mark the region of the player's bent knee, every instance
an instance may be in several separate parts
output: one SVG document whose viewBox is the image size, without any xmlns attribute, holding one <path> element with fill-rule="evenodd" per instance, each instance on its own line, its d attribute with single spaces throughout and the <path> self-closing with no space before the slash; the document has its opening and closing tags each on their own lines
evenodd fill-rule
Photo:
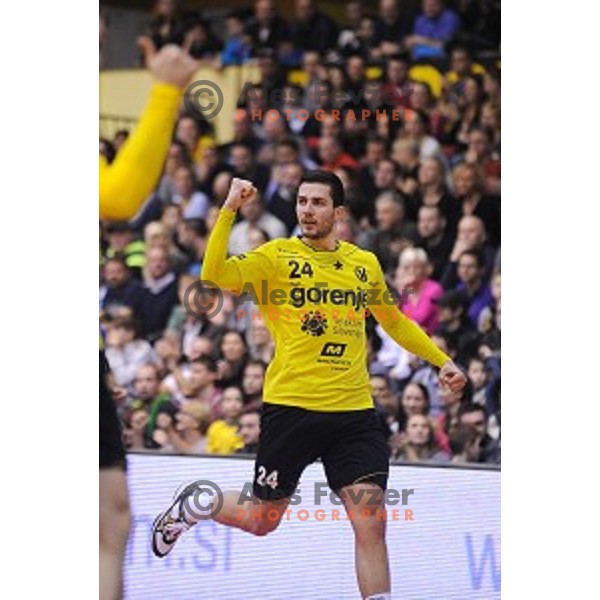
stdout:
<svg viewBox="0 0 600 600">
<path fill-rule="evenodd" d="M 267 519 L 264 519 L 256 522 L 251 531 L 254 535 L 261 537 L 265 536 L 274 531 L 279 527 L 280 520 L 275 521 L 271 521 Z"/>
<path fill-rule="evenodd" d="M 260 514 L 260 518 L 254 521 L 251 532 L 258 536 L 265 536 L 277 529 L 281 521 L 283 515 L 279 511 L 272 508 L 264 508 Z"/>
</svg>

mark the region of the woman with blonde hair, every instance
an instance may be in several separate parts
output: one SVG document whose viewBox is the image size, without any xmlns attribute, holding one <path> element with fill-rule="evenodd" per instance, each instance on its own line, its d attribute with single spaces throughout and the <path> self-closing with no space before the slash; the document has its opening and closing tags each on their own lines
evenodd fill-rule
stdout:
<svg viewBox="0 0 600 600">
<path fill-rule="evenodd" d="M 415 321 L 429 334 L 433 333 L 438 324 L 438 307 L 435 301 L 443 295 L 443 289 L 440 284 L 429 278 L 432 270 L 426 252 L 421 248 L 408 247 L 401 253 L 395 275 L 395 286 L 400 295 L 399 307 L 405 315 Z"/>
</svg>

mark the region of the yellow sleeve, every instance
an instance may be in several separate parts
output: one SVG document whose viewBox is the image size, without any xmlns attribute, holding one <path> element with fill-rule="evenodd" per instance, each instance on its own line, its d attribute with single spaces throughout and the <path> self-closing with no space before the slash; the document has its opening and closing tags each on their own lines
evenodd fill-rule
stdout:
<svg viewBox="0 0 600 600">
<path fill-rule="evenodd" d="M 163 83 L 154 83 L 148 103 L 134 131 L 120 150 L 114 162 L 109 166 L 101 156 L 100 165 L 100 182 L 99 187 L 100 219 L 127 220 L 135 215 L 154 188 L 162 171 L 171 140 L 179 102 L 181 95 L 181 90 L 175 86 Z"/>
<path fill-rule="evenodd" d="M 376 257 L 372 255 L 373 270 L 375 282 L 370 282 L 377 293 L 373 293 L 367 306 L 386 332 L 395 342 L 411 353 L 439 368 L 451 359 L 435 345 L 429 337 L 416 323 L 404 316 L 395 303 L 387 287 L 381 267 Z"/>
<path fill-rule="evenodd" d="M 268 281 L 273 277 L 274 271 L 269 252 L 270 243 L 265 244 L 250 252 L 229 258 L 227 258 L 228 242 L 236 212 L 223 208 L 219 213 L 217 220 L 208 241 L 202 266 L 201 279 L 215 284 L 222 288 L 230 290 L 239 294 L 246 283 L 251 283 L 255 285 L 262 280 Z"/>
</svg>

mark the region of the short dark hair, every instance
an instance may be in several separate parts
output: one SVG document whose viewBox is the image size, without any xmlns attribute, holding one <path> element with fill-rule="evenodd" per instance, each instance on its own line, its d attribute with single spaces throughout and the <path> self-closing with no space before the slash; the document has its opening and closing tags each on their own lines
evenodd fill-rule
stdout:
<svg viewBox="0 0 600 600">
<path fill-rule="evenodd" d="M 478 356 L 472 356 L 468 358 L 467 363 L 467 369 L 474 362 L 475 362 L 482 364 L 485 368 L 485 361 L 481 358 Z"/>
<path fill-rule="evenodd" d="M 366 142 L 368 144 L 376 144 L 383 145 L 387 147 L 387 142 L 384 138 L 377 134 L 372 132 L 368 134 Z"/>
<path fill-rule="evenodd" d="M 246 362 L 244 369 L 244 371 L 250 366 L 260 366 L 263 370 L 264 373 L 267 369 L 267 365 L 263 360 L 259 359 L 251 359 Z"/>
<path fill-rule="evenodd" d="M 388 58 L 388 62 L 396 61 L 410 64 L 411 60 L 411 58 L 408 52 L 404 51 L 400 51 L 389 56 Z"/>
<path fill-rule="evenodd" d="M 193 218 L 191 219 L 184 219 L 183 224 L 191 231 L 196 235 L 200 237 L 205 237 L 208 233 L 207 225 L 204 219 L 200 218 Z"/>
<path fill-rule="evenodd" d="M 254 408 L 249 410 L 243 411 L 239 418 L 241 418 L 248 415 L 255 415 L 259 417 L 260 418 L 262 414 L 262 409 L 260 408 Z"/>
<path fill-rule="evenodd" d="M 114 263 L 118 263 L 122 265 L 125 269 L 129 269 L 126 261 L 126 257 L 122 252 L 118 252 L 111 256 L 106 258 L 105 262 L 105 266 L 109 263 L 113 262 Z"/>
<path fill-rule="evenodd" d="M 473 125 L 469 130 L 469 134 L 476 132 L 479 132 L 483 134 L 487 138 L 488 142 L 492 143 L 494 138 L 494 134 L 492 130 L 490 128 L 478 125 Z"/>
<path fill-rule="evenodd" d="M 473 57 L 473 53 L 472 51 L 466 44 L 462 43 L 456 43 L 451 49 L 451 54 L 454 54 L 456 52 L 462 52 L 466 54 L 472 61 Z"/>
<path fill-rule="evenodd" d="M 291 148 L 297 153 L 301 152 L 300 151 L 299 143 L 294 139 L 290 137 L 286 137 L 277 143 L 277 147 L 286 146 Z"/>
<path fill-rule="evenodd" d="M 478 266 L 480 269 L 484 267 L 485 266 L 485 262 L 482 253 L 476 250 L 466 250 L 460 254 L 459 260 L 464 256 L 469 256 L 474 257 L 477 262 Z"/>
<path fill-rule="evenodd" d="M 202 364 L 207 368 L 209 372 L 217 374 L 218 372 L 217 362 L 211 357 L 202 355 L 192 361 L 192 364 Z"/>
<path fill-rule="evenodd" d="M 480 404 L 470 401 L 462 402 L 460 406 L 458 411 L 458 415 L 459 419 L 464 415 L 469 413 L 478 412 L 483 412 L 485 416 L 486 414 L 485 408 Z"/>
<path fill-rule="evenodd" d="M 239 147 L 241 147 L 251 154 L 253 154 L 251 146 L 247 143 L 243 141 L 235 141 L 231 146 L 230 148 L 231 152 L 234 148 Z"/>
<path fill-rule="evenodd" d="M 460 454 L 469 446 L 476 442 L 479 436 L 479 435 L 474 427 L 462 424 L 460 424 L 451 429 L 449 437 L 449 446 L 453 455 Z"/>
<path fill-rule="evenodd" d="M 330 172 L 324 171 L 316 170 L 305 173 L 302 177 L 300 184 L 305 183 L 319 183 L 329 186 L 330 192 L 334 207 L 343 206 L 345 203 L 345 195 L 342 183 L 338 176 Z"/>
</svg>

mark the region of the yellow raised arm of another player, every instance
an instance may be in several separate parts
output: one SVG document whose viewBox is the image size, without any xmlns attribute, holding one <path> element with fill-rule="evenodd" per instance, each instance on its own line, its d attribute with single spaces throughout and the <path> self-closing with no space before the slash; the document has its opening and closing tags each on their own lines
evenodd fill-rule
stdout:
<svg viewBox="0 0 600 600">
<path fill-rule="evenodd" d="M 128 220 L 135 215 L 154 188 L 162 171 L 171 140 L 182 91 L 186 86 L 197 69 L 198 63 L 179 47 L 171 45 L 163 47 L 158 53 L 149 38 L 141 38 L 140 45 L 146 56 L 146 63 L 155 80 L 147 105 L 134 131 L 124 144 L 113 163 L 109 166 L 102 156 L 100 160 L 99 209 L 101 219 L 118 220 Z"/>
</svg>

